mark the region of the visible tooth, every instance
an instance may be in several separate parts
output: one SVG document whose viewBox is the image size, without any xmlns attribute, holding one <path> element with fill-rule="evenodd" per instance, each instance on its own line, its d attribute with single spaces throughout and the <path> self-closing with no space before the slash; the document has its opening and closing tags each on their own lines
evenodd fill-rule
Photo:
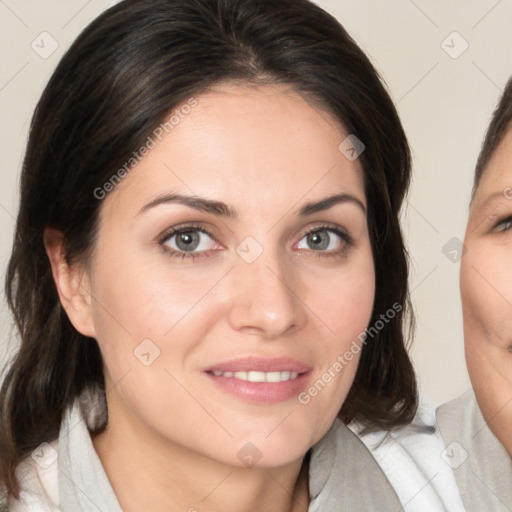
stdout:
<svg viewBox="0 0 512 512">
<path fill-rule="evenodd" d="M 265 372 L 261 371 L 247 371 L 249 372 L 241 371 L 236 372 L 228 371 L 224 372 L 216 370 L 212 372 L 215 376 L 222 376 L 228 378 L 234 377 L 243 380 L 251 382 L 263 382 L 276 383 L 295 379 L 299 376 L 298 372 L 282 371 Z"/>
<path fill-rule="evenodd" d="M 265 382 L 265 372 L 259 371 L 249 371 L 247 374 L 248 381 L 253 382 Z"/>
<path fill-rule="evenodd" d="M 276 372 L 270 372 L 266 373 L 266 382 L 280 382 L 281 378 L 281 375 L 279 371 L 274 371 Z"/>
</svg>

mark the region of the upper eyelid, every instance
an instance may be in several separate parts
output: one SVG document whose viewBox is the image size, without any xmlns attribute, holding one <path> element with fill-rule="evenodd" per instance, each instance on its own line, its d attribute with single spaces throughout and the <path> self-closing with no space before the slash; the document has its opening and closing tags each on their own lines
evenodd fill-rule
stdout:
<svg viewBox="0 0 512 512">
<path fill-rule="evenodd" d="M 508 222 L 512 222 L 512 215 L 510 215 L 508 216 L 503 218 L 495 222 L 493 228 L 492 228 L 493 230 L 497 228 L 499 226 Z"/>
<path fill-rule="evenodd" d="M 212 238 L 216 238 L 212 234 L 209 229 L 205 227 L 201 224 L 184 224 L 182 225 L 174 226 L 165 230 L 158 235 L 157 240 L 163 243 L 170 238 L 183 232 L 192 231 L 199 231 L 206 234 Z"/>
<path fill-rule="evenodd" d="M 305 236 L 311 233 L 318 231 L 330 231 L 340 237 L 345 238 L 345 241 L 352 240 L 352 236 L 348 232 L 348 231 L 340 226 L 332 225 L 321 225 L 319 226 L 314 226 L 304 232 L 300 240 Z"/>
<path fill-rule="evenodd" d="M 512 215 L 507 215 L 500 218 L 496 221 L 495 222 L 495 226 L 496 226 L 503 223 L 510 221 L 512 221 Z"/>
</svg>

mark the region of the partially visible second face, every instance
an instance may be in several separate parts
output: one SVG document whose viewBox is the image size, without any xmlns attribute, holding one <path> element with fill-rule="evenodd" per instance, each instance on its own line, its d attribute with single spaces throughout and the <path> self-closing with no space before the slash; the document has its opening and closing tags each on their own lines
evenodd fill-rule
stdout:
<svg viewBox="0 0 512 512">
<path fill-rule="evenodd" d="M 241 466 L 247 457 L 263 466 L 274 467 L 297 461 L 330 427 L 350 389 L 358 363 L 358 354 L 342 368 L 338 360 L 367 327 L 373 307 L 375 275 L 367 222 L 363 171 L 358 160 L 352 161 L 337 148 L 347 135 L 340 124 L 285 87 L 232 87 L 197 95 L 195 108 L 170 131 L 106 198 L 100 214 L 100 227 L 90 272 L 94 330 L 104 358 L 109 404 L 109 424 L 144 439 L 146 443 L 183 450 L 227 464 Z"/>
<path fill-rule="evenodd" d="M 465 237 L 466 252 L 461 263 L 461 291 L 463 308 L 466 357 L 469 374 L 480 407 L 487 424 L 512 456 L 512 131 L 509 131 L 500 144 L 486 168 L 474 196 Z"/>
</svg>

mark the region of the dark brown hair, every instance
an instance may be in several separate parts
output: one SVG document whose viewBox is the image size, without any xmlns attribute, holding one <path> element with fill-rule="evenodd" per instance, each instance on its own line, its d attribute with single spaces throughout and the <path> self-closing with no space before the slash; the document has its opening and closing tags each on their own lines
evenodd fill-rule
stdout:
<svg viewBox="0 0 512 512">
<path fill-rule="evenodd" d="M 376 291 L 371 326 L 378 322 L 384 325 L 364 346 L 355 381 L 339 415 L 346 423 L 354 419 L 385 429 L 410 422 L 417 408 L 415 375 L 405 347 L 403 323 L 410 314 L 408 306 L 408 266 L 398 216 L 410 179 L 410 151 L 396 109 L 371 63 L 335 18 L 308 0 L 125 0 L 102 14 L 84 30 L 60 62 L 35 109 L 21 176 L 21 199 L 13 247 L 6 278 L 6 296 L 21 336 L 21 345 L 7 369 L 0 394 L 0 480 L 16 496 L 15 468 L 19 462 L 42 442 L 57 438 L 64 409 L 90 384 L 104 385 L 102 358 L 96 341 L 75 331 L 60 304 L 43 242 L 43 228 L 51 226 L 65 234 L 67 262 L 79 261 L 94 244 L 101 201 L 93 193 L 108 180 L 179 103 L 219 82 L 284 83 L 323 106 L 367 147 L 359 157 L 363 167 L 368 208 L 368 222 L 376 275 Z M 383 323 L 382 313 L 393 310 L 393 318 Z"/>
<path fill-rule="evenodd" d="M 480 153 L 477 160 L 475 171 L 473 191 L 473 197 L 481 178 L 492 156 L 500 144 L 506 134 L 511 127 L 512 123 L 512 77 L 509 79 L 494 111 L 483 141 Z"/>
</svg>

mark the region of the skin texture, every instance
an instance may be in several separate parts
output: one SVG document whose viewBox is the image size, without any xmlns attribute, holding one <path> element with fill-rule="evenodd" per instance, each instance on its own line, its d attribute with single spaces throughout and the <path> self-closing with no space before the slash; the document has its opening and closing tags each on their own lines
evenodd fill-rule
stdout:
<svg viewBox="0 0 512 512">
<path fill-rule="evenodd" d="M 104 359 L 109 415 L 108 427 L 92 440 L 124 511 L 146 510 L 277 511 L 304 510 L 308 505 L 307 479 L 298 479 L 304 454 L 328 431 L 346 398 L 357 368 L 359 354 L 305 406 L 294 396 L 276 403 L 255 403 L 233 395 L 218 386 L 203 370 L 214 364 L 239 357 L 291 357 L 311 367 L 303 389 L 316 382 L 369 324 L 374 297 L 375 275 L 365 212 L 366 204 L 361 164 L 348 159 L 337 147 L 347 135 L 340 124 L 286 86 L 221 85 L 196 97 L 198 105 L 110 192 L 101 208 L 99 233 L 92 256 L 85 266 L 69 268 L 62 260 L 62 239 L 56 230 L 46 230 L 46 244 L 62 303 L 77 330 L 97 339 Z M 169 228 L 191 222 L 201 224 L 211 236 L 203 235 L 196 259 L 171 256 L 169 250 L 178 248 L 176 236 L 160 246 L 159 241 Z M 138 212 L 160 195 L 172 192 L 222 201 L 238 211 L 238 218 L 221 217 L 176 203 L 163 204 Z M 346 201 L 302 218 L 297 213 L 304 205 L 340 193 L 349 194 L 361 202 Z M 133 353 L 145 338 L 157 347 L 161 354 L 147 367 Z M 236 250 L 247 237 L 253 237 L 263 252 L 250 264 Z M 306 231 L 327 224 L 328 248 L 319 250 L 308 239 Z M 248 442 L 257 447 L 260 459 L 248 467 L 237 455 Z M 350 243 L 328 229 L 337 227 L 350 235 Z"/>
<path fill-rule="evenodd" d="M 462 259 L 460 284 L 463 308 L 466 360 L 470 377 L 480 408 L 489 427 L 512 456 L 512 324 L 510 320 L 512 312 L 512 274 L 510 264 L 512 253 L 512 160 L 512 132 L 509 131 L 490 160 L 477 189 L 472 203 L 465 238 L 466 252 Z"/>
</svg>

